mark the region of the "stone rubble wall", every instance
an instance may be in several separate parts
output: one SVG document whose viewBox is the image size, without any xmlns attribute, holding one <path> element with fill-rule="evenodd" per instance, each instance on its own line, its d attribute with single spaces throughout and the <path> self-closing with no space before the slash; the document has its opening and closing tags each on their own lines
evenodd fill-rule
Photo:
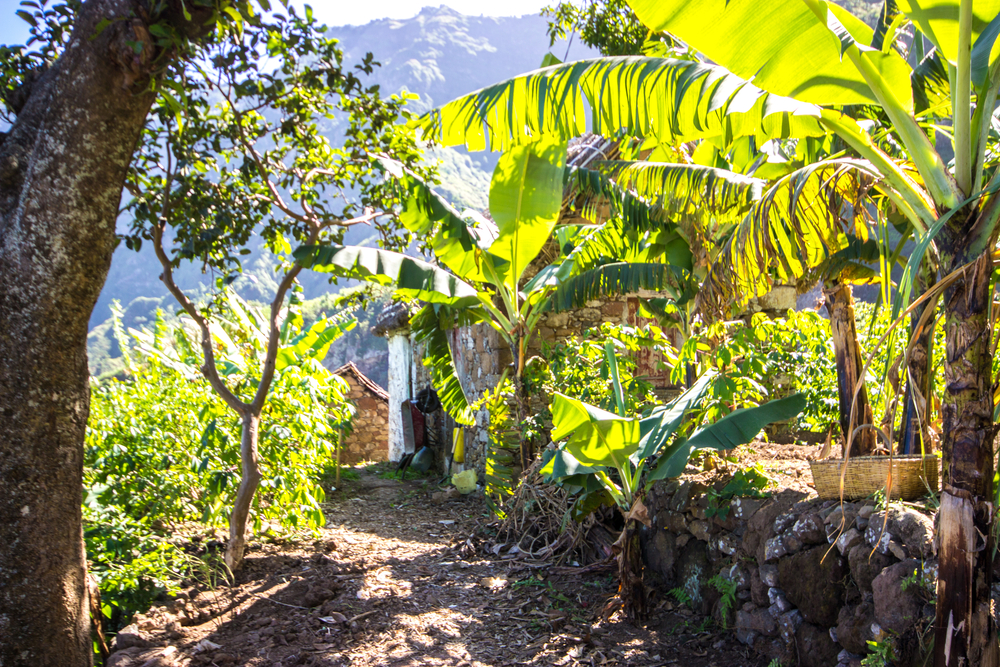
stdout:
<svg viewBox="0 0 1000 667">
<path fill-rule="evenodd" d="M 353 432 L 346 439 L 341 455 L 341 463 L 345 465 L 353 465 L 363 461 L 388 461 L 388 402 L 377 395 L 359 382 L 351 372 L 341 376 L 347 381 L 350 387 L 348 398 L 356 407 L 353 423 Z"/>
<path fill-rule="evenodd" d="M 735 498 L 728 502 L 728 512 L 716 513 L 706 482 L 673 480 L 656 484 L 646 498 L 653 526 L 644 530 L 643 545 L 647 583 L 667 591 L 681 587 L 698 613 L 713 615 L 718 623 L 733 630 L 740 641 L 771 660 L 804 667 L 858 667 L 869 649 L 867 641 L 891 641 L 896 653 L 896 665 L 919 665 L 933 624 L 937 568 L 933 518 L 898 503 L 881 512 L 868 502 L 821 501 L 787 489 L 770 499 Z M 724 622 L 722 618 L 723 597 L 716 586 L 708 583 L 716 574 L 736 585 L 736 598 Z M 713 484 L 719 492 L 727 480 Z"/>
</svg>

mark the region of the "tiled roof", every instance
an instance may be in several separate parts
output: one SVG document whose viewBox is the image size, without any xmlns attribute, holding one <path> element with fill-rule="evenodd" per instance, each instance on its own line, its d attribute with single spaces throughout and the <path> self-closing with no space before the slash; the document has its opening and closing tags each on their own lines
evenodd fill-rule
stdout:
<svg viewBox="0 0 1000 667">
<path fill-rule="evenodd" d="M 349 371 L 350 371 L 363 386 L 367 388 L 379 398 L 388 401 L 390 395 L 381 387 L 361 372 L 353 362 L 349 362 L 331 372 L 336 375 L 340 376 Z"/>
</svg>

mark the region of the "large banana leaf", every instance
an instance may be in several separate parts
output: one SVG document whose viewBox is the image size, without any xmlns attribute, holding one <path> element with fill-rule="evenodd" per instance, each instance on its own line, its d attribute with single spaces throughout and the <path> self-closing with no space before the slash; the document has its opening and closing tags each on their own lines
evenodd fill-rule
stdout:
<svg viewBox="0 0 1000 667">
<path fill-rule="evenodd" d="M 461 384 L 448 338 L 448 331 L 458 326 L 471 324 L 478 318 L 476 309 L 454 309 L 444 305 L 428 304 L 411 317 L 410 324 L 415 343 L 424 344 L 423 364 L 430 372 L 432 384 L 437 392 L 443 409 L 459 423 L 470 426 L 475 424 L 475 419 L 467 397 Z"/>
<path fill-rule="evenodd" d="M 872 42 L 874 31 L 844 9 L 822 0 L 723 0 L 629 0 L 629 4 L 643 23 L 652 30 L 667 32 L 679 38 L 711 60 L 772 93 L 822 105 L 866 104 L 880 103 L 884 91 L 874 91 L 852 59 L 863 59 L 880 79 L 880 84 L 908 109 L 912 108 L 909 79 L 910 68 L 900 55 L 892 50 L 886 53 L 868 47 Z"/>
<path fill-rule="evenodd" d="M 712 289 L 722 291 L 718 298 L 726 301 L 731 297 L 729 287 L 749 296 L 761 296 L 770 290 L 773 278 L 788 281 L 801 277 L 848 245 L 850 235 L 865 241 L 869 236 L 864 214 L 863 195 L 873 169 L 863 160 L 838 160 L 818 163 L 800 169 L 772 185 L 741 223 L 712 269 Z M 704 298 L 715 296 L 706 291 Z"/>
<path fill-rule="evenodd" d="M 447 146 L 464 144 L 472 150 L 503 150 L 550 135 L 566 139 L 580 135 L 589 130 L 607 136 L 618 136 L 621 132 L 640 137 L 655 137 L 662 145 L 708 137 L 723 137 L 727 142 L 737 137 L 752 136 L 761 141 L 773 138 L 821 136 L 827 133 L 817 121 L 818 107 L 769 93 L 718 66 L 690 60 L 637 57 L 621 57 L 586 60 L 544 68 L 507 80 L 456 99 L 416 120 L 426 135 Z"/>
<path fill-rule="evenodd" d="M 671 220 L 690 215 L 712 215 L 721 223 L 738 221 L 761 195 L 766 181 L 723 169 L 695 164 L 614 161 L 601 164 L 600 171 L 582 168 L 574 169 L 570 183 L 579 194 L 589 197 L 581 209 L 584 218 L 602 223 L 594 213 L 603 210 L 604 203 L 612 216 L 621 218 L 625 229 L 639 231 L 660 228 L 664 219 Z"/>
<path fill-rule="evenodd" d="M 549 303 L 549 310 L 559 311 L 582 307 L 586 302 L 604 297 L 618 296 L 637 293 L 639 290 L 660 291 L 668 290 L 679 293 L 690 276 L 690 272 L 682 267 L 661 263 L 648 263 L 642 264 L 615 262 L 594 268 L 562 280 L 552 293 Z"/>
<path fill-rule="evenodd" d="M 806 397 L 800 393 L 778 400 L 773 400 L 761 406 L 736 410 L 718 421 L 695 432 L 690 438 L 674 441 L 662 454 L 657 465 L 648 478 L 648 482 L 668 478 L 676 477 L 682 474 L 693 452 L 699 449 L 710 449 L 718 451 L 728 450 L 749 442 L 768 424 L 793 418 L 806 407 Z"/>
<path fill-rule="evenodd" d="M 643 419 L 640 425 L 641 439 L 635 456 L 636 460 L 645 459 L 657 453 L 675 433 L 682 423 L 688 411 L 700 403 L 718 374 L 713 370 L 709 370 L 698 378 L 696 382 L 679 396 L 666 405 L 655 408 L 648 417 Z"/>
<path fill-rule="evenodd" d="M 486 278 L 481 265 L 483 255 L 494 242 L 499 234 L 496 223 L 469 209 L 461 214 L 425 182 L 396 161 L 383 158 L 380 162 L 394 178 L 404 202 L 399 218 L 405 227 L 422 239 L 430 239 L 429 244 L 436 258 L 458 276 L 468 281 L 485 282 Z"/>
<path fill-rule="evenodd" d="M 948 62 L 954 65 L 957 61 L 959 46 L 959 0 L 897 0 L 898 7 L 937 48 Z M 973 12 L 972 31 L 972 43 L 976 42 L 992 20 L 1000 13 L 1000 0 L 974 0 L 972 7 Z M 990 62 L 996 59 L 997 45 L 986 44 L 986 52 L 992 51 Z"/>
<path fill-rule="evenodd" d="M 496 239 L 489 248 L 490 253 L 507 263 L 501 273 L 511 292 L 515 291 L 523 273 L 549 239 L 558 220 L 562 204 L 563 180 L 566 157 L 566 141 L 543 139 L 535 143 L 510 149 L 502 155 L 495 169 L 490 188 L 490 211 L 497 224 L 498 233 Z"/>
<path fill-rule="evenodd" d="M 339 276 L 394 286 L 397 293 L 432 303 L 448 303 L 456 305 L 470 305 L 478 303 L 477 290 L 472 286 L 439 267 L 403 254 L 380 249 L 363 247 L 330 245 L 326 246 L 301 246 L 292 253 L 296 261 L 305 268 L 334 274 Z"/>
<path fill-rule="evenodd" d="M 564 447 L 582 465 L 621 468 L 638 447 L 639 435 L 639 420 L 622 417 L 555 391 L 552 400 L 551 408 L 553 420 L 552 440 L 557 441 L 570 436 Z"/>
</svg>

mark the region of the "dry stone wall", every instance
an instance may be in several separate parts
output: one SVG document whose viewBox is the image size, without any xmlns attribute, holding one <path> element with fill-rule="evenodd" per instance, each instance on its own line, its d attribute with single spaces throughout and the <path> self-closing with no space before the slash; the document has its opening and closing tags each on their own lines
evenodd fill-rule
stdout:
<svg viewBox="0 0 1000 667">
<path fill-rule="evenodd" d="M 934 518 L 907 506 L 893 505 L 881 512 L 868 502 L 846 503 L 808 499 L 800 492 L 787 490 L 769 499 L 735 498 L 721 505 L 711 491 L 721 492 L 726 480 L 710 485 L 702 481 L 659 482 L 646 497 L 653 525 L 644 531 L 643 547 L 648 583 L 667 591 L 682 588 L 697 612 L 713 615 L 719 624 L 733 629 L 739 640 L 770 660 L 806 667 L 859 667 L 872 642 L 892 642 L 896 665 L 920 665 L 933 621 L 937 563 L 933 540 Z M 708 582 L 717 575 L 735 587 L 735 599 L 725 600 L 719 586 Z"/>
</svg>

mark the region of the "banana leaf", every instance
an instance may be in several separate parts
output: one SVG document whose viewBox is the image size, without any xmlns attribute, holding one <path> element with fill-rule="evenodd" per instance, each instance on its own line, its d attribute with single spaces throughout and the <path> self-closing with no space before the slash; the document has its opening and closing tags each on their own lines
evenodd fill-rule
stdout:
<svg viewBox="0 0 1000 667">
<path fill-rule="evenodd" d="M 305 268 L 351 278 L 393 286 L 398 294 L 433 303 L 445 303 L 455 305 L 472 305 L 479 302 L 476 288 L 437 266 L 403 254 L 380 249 L 363 247 L 331 245 L 327 246 L 301 246 L 292 253 L 296 261 Z"/>
<path fill-rule="evenodd" d="M 753 440 L 762 428 L 772 423 L 792 418 L 802 412 L 806 405 L 806 398 L 801 392 L 785 398 L 771 401 L 761 406 L 736 410 L 718 421 L 695 432 L 691 437 L 672 443 L 662 454 L 657 465 L 648 478 L 647 482 L 676 477 L 682 474 L 693 452 L 699 449 L 711 449 L 717 451 L 729 450 Z"/>
</svg>

